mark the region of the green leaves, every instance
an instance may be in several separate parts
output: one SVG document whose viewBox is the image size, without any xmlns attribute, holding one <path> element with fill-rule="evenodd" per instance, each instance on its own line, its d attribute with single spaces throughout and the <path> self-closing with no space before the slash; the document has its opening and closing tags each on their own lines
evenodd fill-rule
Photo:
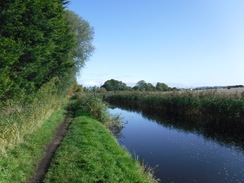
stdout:
<svg viewBox="0 0 244 183">
<path fill-rule="evenodd" d="M 101 87 L 105 88 L 107 91 L 116 91 L 127 90 L 128 88 L 124 82 L 123 84 L 123 82 L 112 79 L 111 80 L 107 80 Z"/>
<path fill-rule="evenodd" d="M 10 38 L 8 38 L 2 37 L 0 34 L 0 98 L 4 96 L 5 93 L 9 92 L 11 88 L 14 83 L 11 79 L 11 69 L 14 65 L 14 64 L 18 62 L 19 57 L 21 53 L 21 51 L 20 44 Z"/>
<path fill-rule="evenodd" d="M 85 61 L 91 54 L 94 49 L 91 43 L 93 36 L 93 30 L 88 23 L 76 14 L 70 11 L 65 11 L 64 6 L 69 1 L 63 0 L 55 0 L 51 1 L 45 0 L 29 0 L 25 1 L 15 0 L 2 0 L 0 7 L 0 17 L 1 21 L 0 28 L 0 100 L 3 100 L 14 97 L 18 97 L 19 93 L 29 94 L 35 92 L 41 88 L 44 84 L 48 82 L 53 78 L 58 77 L 64 82 L 74 82 L 74 78 L 77 72 L 83 66 Z M 65 86 L 63 83 L 61 86 Z"/>
<path fill-rule="evenodd" d="M 72 33 L 75 39 L 75 46 L 72 52 L 75 65 L 77 69 L 77 72 L 82 66 L 83 68 L 85 60 L 87 60 L 94 50 L 94 48 L 91 42 L 93 39 L 93 37 L 94 31 L 92 27 L 90 27 L 89 23 L 80 17 L 80 16 L 73 12 L 69 10 L 67 10 L 65 11 L 65 15 L 67 22 L 68 26 L 69 25 L 71 33 Z"/>
</svg>

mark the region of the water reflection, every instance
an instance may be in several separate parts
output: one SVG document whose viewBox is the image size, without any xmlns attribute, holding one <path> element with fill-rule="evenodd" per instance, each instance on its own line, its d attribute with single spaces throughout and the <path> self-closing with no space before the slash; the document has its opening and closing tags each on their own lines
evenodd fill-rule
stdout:
<svg viewBox="0 0 244 183">
<path fill-rule="evenodd" d="M 239 152 L 232 148 L 228 148 L 232 144 L 225 144 L 223 139 L 220 141 L 212 136 L 208 137 L 205 132 L 205 130 L 199 130 L 193 120 L 189 125 L 184 126 L 174 118 L 174 119 L 170 117 L 164 118 L 142 111 L 130 108 L 130 112 L 116 108 L 110 111 L 114 114 L 120 114 L 128 122 L 122 130 L 121 133 L 123 137 L 118 138 L 119 142 L 127 148 L 132 154 L 136 153 L 141 158 L 152 167 L 159 166 L 156 176 L 162 180 L 162 182 L 178 182 L 182 183 L 198 182 L 203 183 L 210 182 L 244 182 L 244 157 L 240 148 L 239 147 Z M 219 145 L 219 143 L 224 145 Z"/>
<path fill-rule="evenodd" d="M 154 120 L 163 125 L 164 127 L 177 129 L 186 132 L 202 135 L 208 140 L 214 141 L 224 146 L 230 147 L 244 152 L 244 123 L 237 121 L 225 119 L 212 119 L 207 117 L 199 119 L 195 116 L 185 118 L 181 116 L 177 116 L 170 114 L 157 113 L 146 108 L 142 109 L 135 105 L 123 105 L 123 103 L 119 103 L 112 102 L 114 103 L 110 103 L 111 108 L 115 108 L 118 106 L 119 108 L 134 112 L 138 112 L 145 118 L 150 120 Z"/>
</svg>

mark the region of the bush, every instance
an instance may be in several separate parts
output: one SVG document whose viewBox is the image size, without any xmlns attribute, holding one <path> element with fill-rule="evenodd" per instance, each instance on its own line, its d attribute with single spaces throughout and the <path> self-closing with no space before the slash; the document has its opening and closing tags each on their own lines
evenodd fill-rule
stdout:
<svg viewBox="0 0 244 183">
<path fill-rule="evenodd" d="M 88 92 L 84 93 L 78 92 L 80 93 L 75 93 L 75 94 L 72 98 L 74 101 L 72 105 L 73 110 L 75 111 L 75 115 L 78 116 L 85 114 L 88 114 L 93 116 L 99 121 L 102 123 L 114 133 L 112 134 L 118 135 L 122 128 L 123 128 L 123 124 L 122 119 L 118 116 L 109 114 L 107 106 L 103 101 L 101 96 L 93 92 Z"/>
</svg>

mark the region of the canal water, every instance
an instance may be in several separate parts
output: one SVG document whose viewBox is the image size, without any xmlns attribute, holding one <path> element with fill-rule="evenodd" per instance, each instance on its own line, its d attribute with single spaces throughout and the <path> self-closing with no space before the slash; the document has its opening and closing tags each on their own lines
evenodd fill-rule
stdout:
<svg viewBox="0 0 244 183">
<path fill-rule="evenodd" d="M 217 142 L 205 137 L 200 134 L 187 131 L 168 125 L 166 126 L 154 120 L 143 117 L 140 112 L 133 112 L 118 108 L 112 108 L 108 110 L 112 114 L 120 115 L 126 123 L 119 136 L 118 141 L 121 145 L 126 147 L 129 152 L 133 155 L 137 155 L 140 160 L 144 160 L 144 163 L 156 168 L 155 176 L 160 179 L 162 183 L 233 183 L 244 183 L 244 154 L 243 150 Z"/>
</svg>

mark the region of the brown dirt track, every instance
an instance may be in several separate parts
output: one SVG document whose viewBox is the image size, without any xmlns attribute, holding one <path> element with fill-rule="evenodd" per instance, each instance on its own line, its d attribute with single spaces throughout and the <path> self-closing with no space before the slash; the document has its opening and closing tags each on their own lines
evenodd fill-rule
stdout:
<svg viewBox="0 0 244 183">
<path fill-rule="evenodd" d="M 56 134 L 54 138 L 51 143 L 47 145 L 45 151 L 45 155 L 41 160 L 38 165 L 35 175 L 33 176 L 29 182 L 30 183 L 42 183 L 49 168 L 51 163 L 51 161 L 56 151 L 60 145 L 65 135 L 68 130 L 69 126 L 73 120 L 73 117 L 70 117 L 73 115 L 71 110 L 69 108 L 66 115 L 64 119 L 60 125 L 58 127 L 56 131 Z"/>
</svg>

